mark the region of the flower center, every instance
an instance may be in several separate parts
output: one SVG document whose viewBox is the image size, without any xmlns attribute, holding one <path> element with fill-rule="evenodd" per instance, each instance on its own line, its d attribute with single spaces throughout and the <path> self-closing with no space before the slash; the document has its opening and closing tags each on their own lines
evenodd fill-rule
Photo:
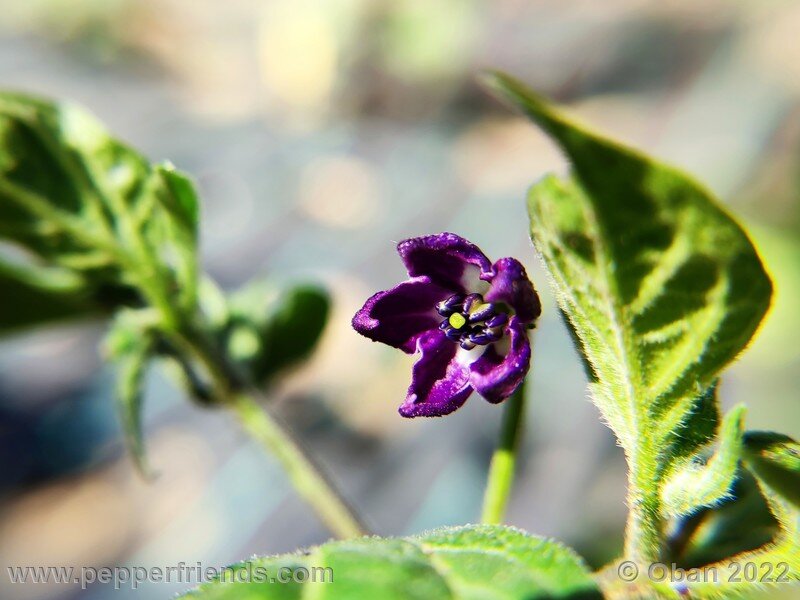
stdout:
<svg viewBox="0 0 800 600">
<path fill-rule="evenodd" d="M 480 294 L 472 294 L 466 295 L 456 294 L 437 304 L 436 310 L 444 319 L 439 326 L 447 338 L 458 344 L 466 350 L 470 350 L 477 345 L 487 345 L 497 341 L 502 338 L 505 325 L 508 321 L 508 315 L 500 310 L 494 303 L 486 303 Z"/>
</svg>

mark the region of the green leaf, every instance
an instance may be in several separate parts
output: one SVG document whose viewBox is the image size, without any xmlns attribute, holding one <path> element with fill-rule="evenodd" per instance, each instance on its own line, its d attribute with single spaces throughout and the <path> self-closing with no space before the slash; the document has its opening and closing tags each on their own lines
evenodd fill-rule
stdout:
<svg viewBox="0 0 800 600">
<path fill-rule="evenodd" d="M 143 476 L 148 478 L 152 475 L 147 462 L 143 439 L 142 421 L 143 385 L 146 370 L 155 355 L 156 340 L 152 330 L 158 318 L 150 311 L 134 311 L 124 310 L 118 314 L 104 344 L 105 353 L 108 358 L 116 363 L 118 367 L 116 393 L 117 405 L 127 447 L 136 467 Z"/>
<path fill-rule="evenodd" d="M 73 106 L 15 94 L 0 94 L 0 238 L 24 247 L 47 266 L 68 270 L 82 281 L 82 295 L 111 308 L 122 305 L 158 304 L 169 313 L 176 297 L 189 307 L 195 295 L 196 198 L 184 177 L 166 167 L 156 169 L 140 154 L 111 137 L 93 117 Z"/>
<path fill-rule="evenodd" d="M 529 205 L 532 238 L 552 277 L 558 301 L 580 341 L 581 350 L 594 371 L 593 397 L 630 456 L 657 452 L 693 411 L 697 400 L 714 382 L 720 371 L 744 349 L 769 307 L 772 285 L 748 236 L 702 187 L 685 174 L 577 126 L 548 103 L 508 76 L 496 74 L 487 77 L 488 88 L 532 118 L 563 150 L 572 162 L 572 178 L 547 177 L 530 190 Z"/>
<path fill-rule="evenodd" d="M 163 206 L 171 218 L 165 218 L 166 231 L 161 249 L 161 256 L 171 256 L 177 279 L 180 285 L 181 299 L 187 310 L 191 310 L 196 303 L 198 291 L 198 281 L 197 248 L 199 217 L 199 201 L 192 179 L 169 163 L 156 166 L 156 172 L 162 178 L 159 197 Z"/>
<path fill-rule="evenodd" d="M 163 197 L 164 206 L 175 218 L 176 223 L 194 240 L 196 241 L 199 221 L 199 203 L 193 181 L 187 174 L 178 170 L 171 163 L 167 162 L 155 167 L 166 184 L 167 192 Z"/>
<path fill-rule="evenodd" d="M 230 298 L 227 344 L 230 354 L 236 357 L 251 371 L 252 379 L 260 384 L 265 384 L 280 373 L 300 363 L 309 356 L 317 344 L 326 324 L 330 308 L 330 301 L 326 292 L 318 287 L 306 285 L 277 289 L 266 281 L 253 282 Z"/>
<path fill-rule="evenodd" d="M 794 503 L 784 497 L 784 474 L 774 479 L 771 470 L 776 461 L 782 470 L 789 463 L 789 470 L 793 471 L 792 449 L 787 455 L 783 448 L 786 438 L 777 434 L 758 434 L 751 437 L 757 438 L 745 454 L 751 456 L 744 461 L 754 474 L 762 495 L 778 525 L 778 531 L 768 543 L 752 551 L 740 553 L 703 567 L 717 572 L 717 583 L 701 583 L 692 587 L 692 596 L 702 600 L 725 600 L 729 598 L 748 597 L 755 587 L 775 586 L 785 590 L 790 586 L 789 582 L 800 583 L 800 511 Z M 770 566 L 774 572 L 773 579 L 759 580 L 757 586 L 748 578 L 739 576 L 742 566 L 750 563 L 756 565 L 762 575 Z M 759 467 L 753 468 L 753 452 L 757 457 L 755 462 L 759 464 L 764 453 L 768 456 L 765 460 L 771 464 L 765 473 L 773 485 L 769 483 L 757 473 Z M 749 533 L 753 532 L 754 522 L 747 521 L 744 529 Z M 781 582 L 774 582 L 774 576 L 781 575 Z M 777 482 L 780 493 L 772 486 Z"/>
<path fill-rule="evenodd" d="M 702 507 L 712 506 L 729 497 L 730 491 L 735 479 L 742 450 L 744 419 L 746 411 L 745 406 L 741 405 L 730 411 L 722 423 L 719 434 L 719 447 L 713 456 L 704 464 L 700 463 L 697 457 L 681 462 L 674 463 L 663 484 L 662 491 L 662 504 L 664 512 L 670 516 L 677 516 L 691 513 Z"/>
<path fill-rule="evenodd" d="M 120 416 L 125 435 L 127 446 L 137 468 L 143 476 L 150 477 L 150 471 L 146 458 L 143 440 L 142 421 L 142 390 L 144 375 L 151 357 L 151 348 L 143 345 L 131 353 L 118 359 L 119 369 L 117 391 L 117 396 Z"/>
<path fill-rule="evenodd" d="M 97 313 L 99 307 L 87 297 L 84 281 L 70 272 L 58 269 L 36 268 L 28 266 L 21 267 L 0 261 L 0 335 L 28 327 L 58 321 L 86 317 Z"/>
<path fill-rule="evenodd" d="M 770 432 L 747 432 L 744 437 L 745 459 L 746 465 L 764 485 L 768 486 L 773 492 L 800 509 L 800 444 L 789 437 L 781 434 Z"/>
<path fill-rule="evenodd" d="M 757 481 L 748 471 L 740 466 L 736 479 L 728 497 L 718 504 L 711 507 L 702 508 L 688 515 L 683 515 L 673 520 L 668 528 L 671 532 L 667 546 L 666 562 L 675 562 L 680 568 L 695 568 L 765 546 L 776 538 L 779 526 L 759 488 Z"/>
<path fill-rule="evenodd" d="M 479 600 L 536 600 L 563 599 L 580 600 L 601 599 L 602 595 L 582 561 L 574 552 L 556 542 L 532 536 L 512 528 L 496 526 L 467 526 L 458 528 L 445 528 L 403 539 L 366 538 L 326 544 L 304 553 L 251 560 L 232 567 L 243 578 L 265 569 L 269 577 L 277 578 L 282 567 L 307 570 L 318 569 L 318 582 L 279 584 L 261 583 L 221 583 L 217 581 L 201 586 L 183 597 L 207 600 L 337 599 L 426 600 L 448 599 Z M 327 569 L 328 583 L 319 582 L 323 569 Z M 228 581 L 236 578 L 229 574 Z"/>
<path fill-rule="evenodd" d="M 693 405 L 692 410 L 678 429 L 673 432 L 666 446 L 666 454 L 676 462 L 681 461 L 685 462 L 694 459 L 705 447 L 714 442 L 721 421 L 719 402 L 717 398 L 717 392 L 718 386 L 716 382 L 705 391 Z"/>
<path fill-rule="evenodd" d="M 792 589 L 791 584 L 800 582 L 800 512 L 745 469 L 741 469 L 730 498 L 714 508 L 704 509 L 682 520 L 676 533 L 670 541 L 670 560 L 674 560 L 682 568 L 700 568 L 700 572 L 714 575 L 688 585 L 688 596 L 700 600 L 727 600 L 733 598 L 750 598 L 757 588 L 774 588 L 781 591 Z M 757 576 L 744 576 L 742 570 L 757 569 Z"/>
</svg>

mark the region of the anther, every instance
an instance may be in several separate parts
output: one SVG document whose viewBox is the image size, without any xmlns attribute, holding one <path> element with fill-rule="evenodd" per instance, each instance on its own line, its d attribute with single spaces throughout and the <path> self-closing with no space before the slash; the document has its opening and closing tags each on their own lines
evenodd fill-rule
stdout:
<svg viewBox="0 0 800 600">
<path fill-rule="evenodd" d="M 460 309 L 464 300 L 464 294 L 456 294 L 438 303 L 436 309 L 439 314 L 444 317 L 447 317 Z"/>
<path fill-rule="evenodd" d="M 474 344 L 479 345 L 486 345 L 498 340 L 490 334 L 484 333 L 477 333 L 469 336 L 469 340 Z"/>
<path fill-rule="evenodd" d="M 495 315 L 495 309 L 494 304 L 488 303 L 474 305 L 468 315 L 468 319 L 470 323 L 475 323 L 487 320 Z"/>
<path fill-rule="evenodd" d="M 457 330 L 449 328 L 444 331 L 445 336 L 452 341 L 459 342 L 462 338 L 462 333 Z"/>
<path fill-rule="evenodd" d="M 474 293 L 466 296 L 463 302 L 462 308 L 464 313 L 468 314 L 475 303 L 483 303 L 483 298 L 480 294 Z"/>
<path fill-rule="evenodd" d="M 472 350 L 475 346 L 476 344 L 469 339 L 461 339 L 459 346 L 465 350 Z"/>
<path fill-rule="evenodd" d="M 486 326 L 493 329 L 494 328 L 504 326 L 508 321 L 508 315 L 504 313 L 499 313 L 490 319 L 486 322 Z"/>
</svg>

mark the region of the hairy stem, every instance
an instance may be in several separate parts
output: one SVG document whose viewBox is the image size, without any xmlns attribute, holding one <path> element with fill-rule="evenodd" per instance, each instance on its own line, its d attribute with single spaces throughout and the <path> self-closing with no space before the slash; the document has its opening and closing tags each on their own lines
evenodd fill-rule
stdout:
<svg viewBox="0 0 800 600">
<path fill-rule="evenodd" d="M 651 449 L 647 441 L 642 439 L 635 456 L 629 459 L 629 477 L 628 502 L 629 512 L 625 540 L 625 559 L 636 563 L 641 566 L 660 561 L 663 543 L 663 523 L 661 511 L 658 459 L 658 453 Z"/>
<path fill-rule="evenodd" d="M 491 460 L 484 497 L 481 521 L 487 524 L 499 524 L 503 522 L 513 482 L 515 472 L 516 458 L 522 432 L 525 395 L 525 380 L 506 402 L 499 444 L 495 451 Z"/>
</svg>

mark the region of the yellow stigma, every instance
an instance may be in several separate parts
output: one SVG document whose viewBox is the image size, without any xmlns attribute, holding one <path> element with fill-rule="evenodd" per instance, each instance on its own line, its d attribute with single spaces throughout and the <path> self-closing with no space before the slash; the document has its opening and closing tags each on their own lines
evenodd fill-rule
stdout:
<svg viewBox="0 0 800 600">
<path fill-rule="evenodd" d="M 458 313 L 453 313 L 448 320 L 449 324 L 456 329 L 462 328 L 466 323 L 466 318 L 462 314 Z"/>
</svg>

